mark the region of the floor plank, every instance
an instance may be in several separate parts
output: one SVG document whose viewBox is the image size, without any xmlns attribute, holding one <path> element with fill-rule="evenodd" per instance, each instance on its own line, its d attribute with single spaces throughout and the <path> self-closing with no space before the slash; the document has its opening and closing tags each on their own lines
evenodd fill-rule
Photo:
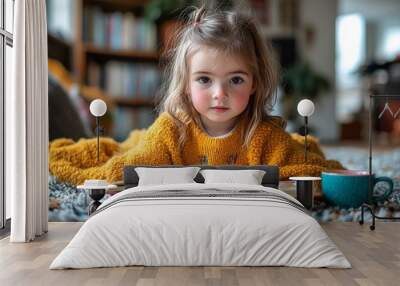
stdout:
<svg viewBox="0 0 400 286">
<path fill-rule="evenodd" d="M 107 285 L 170 286 L 191 285 L 206 286 L 213 285 L 245 286 L 284 285 L 359 285 L 363 286 L 398 285 L 398 273 L 400 273 L 400 224 L 395 222 L 378 223 L 376 231 L 370 231 L 367 225 L 360 226 L 356 223 L 342 223 L 336 222 L 322 225 L 326 232 L 342 251 L 352 264 L 353 269 L 316 269 L 281 267 L 146 267 L 142 266 L 77 270 L 64 270 L 50 271 L 48 267 L 52 261 L 81 227 L 82 223 L 49 223 L 49 233 L 30 243 L 10 243 L 8 238 L 0 239 L 0 285 L 4 286 L 13 285 Z"/>
</svg>

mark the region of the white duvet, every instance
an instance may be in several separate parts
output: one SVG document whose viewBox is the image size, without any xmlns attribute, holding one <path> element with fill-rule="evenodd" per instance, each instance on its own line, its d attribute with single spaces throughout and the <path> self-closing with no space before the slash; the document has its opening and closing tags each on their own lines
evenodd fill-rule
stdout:
<svg viewBox="0 0 400 286">
<path fill-rule="evenodd" d="M 299 207 L 300 203 L 288 195 L 276 189 L 253 185 L 225 184 L 194 184 L 185 184 L 144 186 L 128 189 L 107 199 L 99 208 L 97 212 L 86 221 L 72 240 L 50 265 L 50 269 L 108 267 L 135 265 L 156 266 L 278 266 L 351 268 L 348 261 L 316 221 Z M 173 197 L 146 197 L 146 194 L 164 194 L 177 189 Z M 190 196 L 190 193 L 203 194 L 202 196 Z M 214 193 L 220 194 L 227 193 L 227 196 L 219 196 Z M 253 192 L 261 196 L 251 196 Z"/>
</svg>

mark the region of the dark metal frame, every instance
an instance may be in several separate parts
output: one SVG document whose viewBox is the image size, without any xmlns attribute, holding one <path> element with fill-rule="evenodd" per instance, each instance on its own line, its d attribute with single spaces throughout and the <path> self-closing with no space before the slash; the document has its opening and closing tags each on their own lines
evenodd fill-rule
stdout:
<svg viewBox="0 0 400 286">
<path fill-rule="evenodd" d="M 0 116 L 1 120 L 0 129 L 0 162 L 1 160 L 0 169 L 0 202 L 1 206 L 0 221 L 0 235 L 3 236 L 10 232 L 10 219 L 6 220 L 6 201 L 5 178 L 5 146 L 4 142 L 5 138 L 5 126 L 6 128 L 5 119 L 5 75 L 5 70 L 6 48 L 7 45 L 13 48 L 13 34 L 7 31 L 6 32 L 5 23 L 6 18 L 5 11 L 5 0 L 0 0 L 1 11 L 0 32 L 0 57 L 1 61 L 0 72 Z M 14 6 L 16 1 L 12 0 Z"/>
<path fill-rule="evenodd" d="M 372 225 L 370 225 L 370 230 L 375 230 L 375 220 L 378 219 L 396 220 L 400 220 L 400 217 L 391 217 L 393 218 L 383 217 L 375 215 L 375 211 L 376 205 L 374 204 L 372 199 L 373 195 L 372 169 L 372 145 L 373 141 L 372 134 L 373 130 L 372 126 L 373 122 L 373 107 L 375 98 L 392 99 L 396 99 L 394 98 L 400 99 L 400 94 L 398 95 L 380 94 L 378 95 L 371 93 L 369 95 L 369 185 L 368 198 L 368 202 L 363 204 L 361 207 L 361 218 L 359 222 L 361 226 L 364 222 L 364 210 L 367 209 L 371 213 L 372 217 Z"/>
</svg>

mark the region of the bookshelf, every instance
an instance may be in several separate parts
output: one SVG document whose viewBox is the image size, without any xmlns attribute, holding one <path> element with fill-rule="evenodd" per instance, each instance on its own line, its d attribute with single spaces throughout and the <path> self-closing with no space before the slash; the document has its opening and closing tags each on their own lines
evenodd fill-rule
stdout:
<svg viewBox="0 0 400 286">
<path fill-rule="evenodd" d="M 128 107 L 154 107 L 154 101 L 149 101 L 148 99 L 139 97 L 140 98 L 131 99 L 121 96 L 117 96 L 113 98 L 115 103 L 118 105 Z"/>
<path fill-rule="evenodd" d="M 161 83 L 160 66 L 159 62 L 161 49 L 168 48 L 169 36 L 176 31 L 182 23 L 178 20 L 170 20 L 166 23 L 146 23 L 142 21 L 145 7 L 150 0 L 76 0 L 70 2 L 72 18 L 69 26 L 73 31 L 68 39 L 68 43 L 59 40 L 57 45 L 61 47 L 70 44 L 71 49 L 63 50 L 62 63 L 70 61 L 66 67 L 73 75 L 75 81 L 79 84 L 99 87 L 114 104 L 119 111 L 112 115 L 114 122 L 123 122 L 123 126 L 116 126 L 106 130 L 106 135 L 112 136 L 117 139 L 122 139 L 128 135 L 128 130 L 149 127 L 144 125 L 134 125 L 143 119 L 150 120 L 148 114 L 153 112 L 157 103 L 154 97 Z M 296 43 L 297 33 L 293 22 L 280 20 L 283 16 L 291 18 L 292 10 L 281 14 L 277 13 L 282 7 L 278 5 L 280 0 L 271 0 L 266 3 L 260 11 L 269 11 L 261 30 L 265 38 L 278 38 L 273 40 L 281 58 L 287 58 L 286 55 L 296 55 Z M 57 22 L 58 17 L 65 18 L 66 11 L 58 5 L 53 4 L 57 9 L 53 12 L 53 22 Z M 126 37 L 120 32 L 128 27 L 130 37 Z M 60 53 L 55 51 L 56 58 L 60 58 Z M 114 130 L 122 130 L 120 134 L 115 134 Z M 290 3 L 296 0 L 288 0 L 284 3 Z M 294 59 L 285 60 L 290 64 Z M 130 126 L 125 122 L 135 122 Z M 51 2 L 61 3 L 57 0 L 51 0 Z"/>
<path fill-rule="evenodd" d="M 116 50 L 109 48 L 105 48 L 97 47 L 91 44 L 86 44 L 84 47 L 84 51 L 87 55 L 91 55 L 106 59 L 111 58 L 116 59 L 142 61 L 147 61 L 157 63 L 159 59 L 158 52 L 154 52 L 134 50 Z"/>
<path fill-rule="evenodd" d="M 107 135 L 111 135 L 118 140 L 124 140 L 131 129 L 146 128 L 155 118 L 154 110 L 156 102 L 155 96 L 161 83 L 161 71 L 159 66 L 160 40 L 159 33 L 160 29 L 156 23 L 146 21 L 143 16 L 144 8 L 148 1 L 144 0 L 77 0 L 74 9 L 74 20 L 75 26 L 73 48 L 73 72 L 78 83 L 98 87 L 105 92 L 115 104 L 117 110 L 113 114 L 114 125 L 112 130 L 106 130 Z"/>
</svg>

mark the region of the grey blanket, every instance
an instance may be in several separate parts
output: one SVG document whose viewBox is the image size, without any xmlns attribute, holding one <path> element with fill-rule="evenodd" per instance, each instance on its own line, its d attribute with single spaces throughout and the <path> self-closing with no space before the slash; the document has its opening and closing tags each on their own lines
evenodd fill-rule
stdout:
<svg viewBox="0 0 400 286">
<path fill-rule="evenodd" d="M 255 190 L 223 191 L 210 188 L 211 189 L 195 190 L 192 191 L 188 190 L 170 190 L 156 191 L 134 192 L 122 195 L 117 199 L 109 203 L 106 203 L 97 210 L 90 216 L 93 216 L 111 207 L 126 201 L 139 201 L 159 199 L 163 199 L 168 200 L 168 199 L 181 200 L 200 199 L 204 199 L 208 200 L 212 199 L 229 198 L 230 200 L 253 199 L 268 201 L 289 205 L 307 214 L 309 213 L 301 204 L 296 202 L 297 201 L 287 199 L 286 197 L 264 191 Z"/>
</svg>

